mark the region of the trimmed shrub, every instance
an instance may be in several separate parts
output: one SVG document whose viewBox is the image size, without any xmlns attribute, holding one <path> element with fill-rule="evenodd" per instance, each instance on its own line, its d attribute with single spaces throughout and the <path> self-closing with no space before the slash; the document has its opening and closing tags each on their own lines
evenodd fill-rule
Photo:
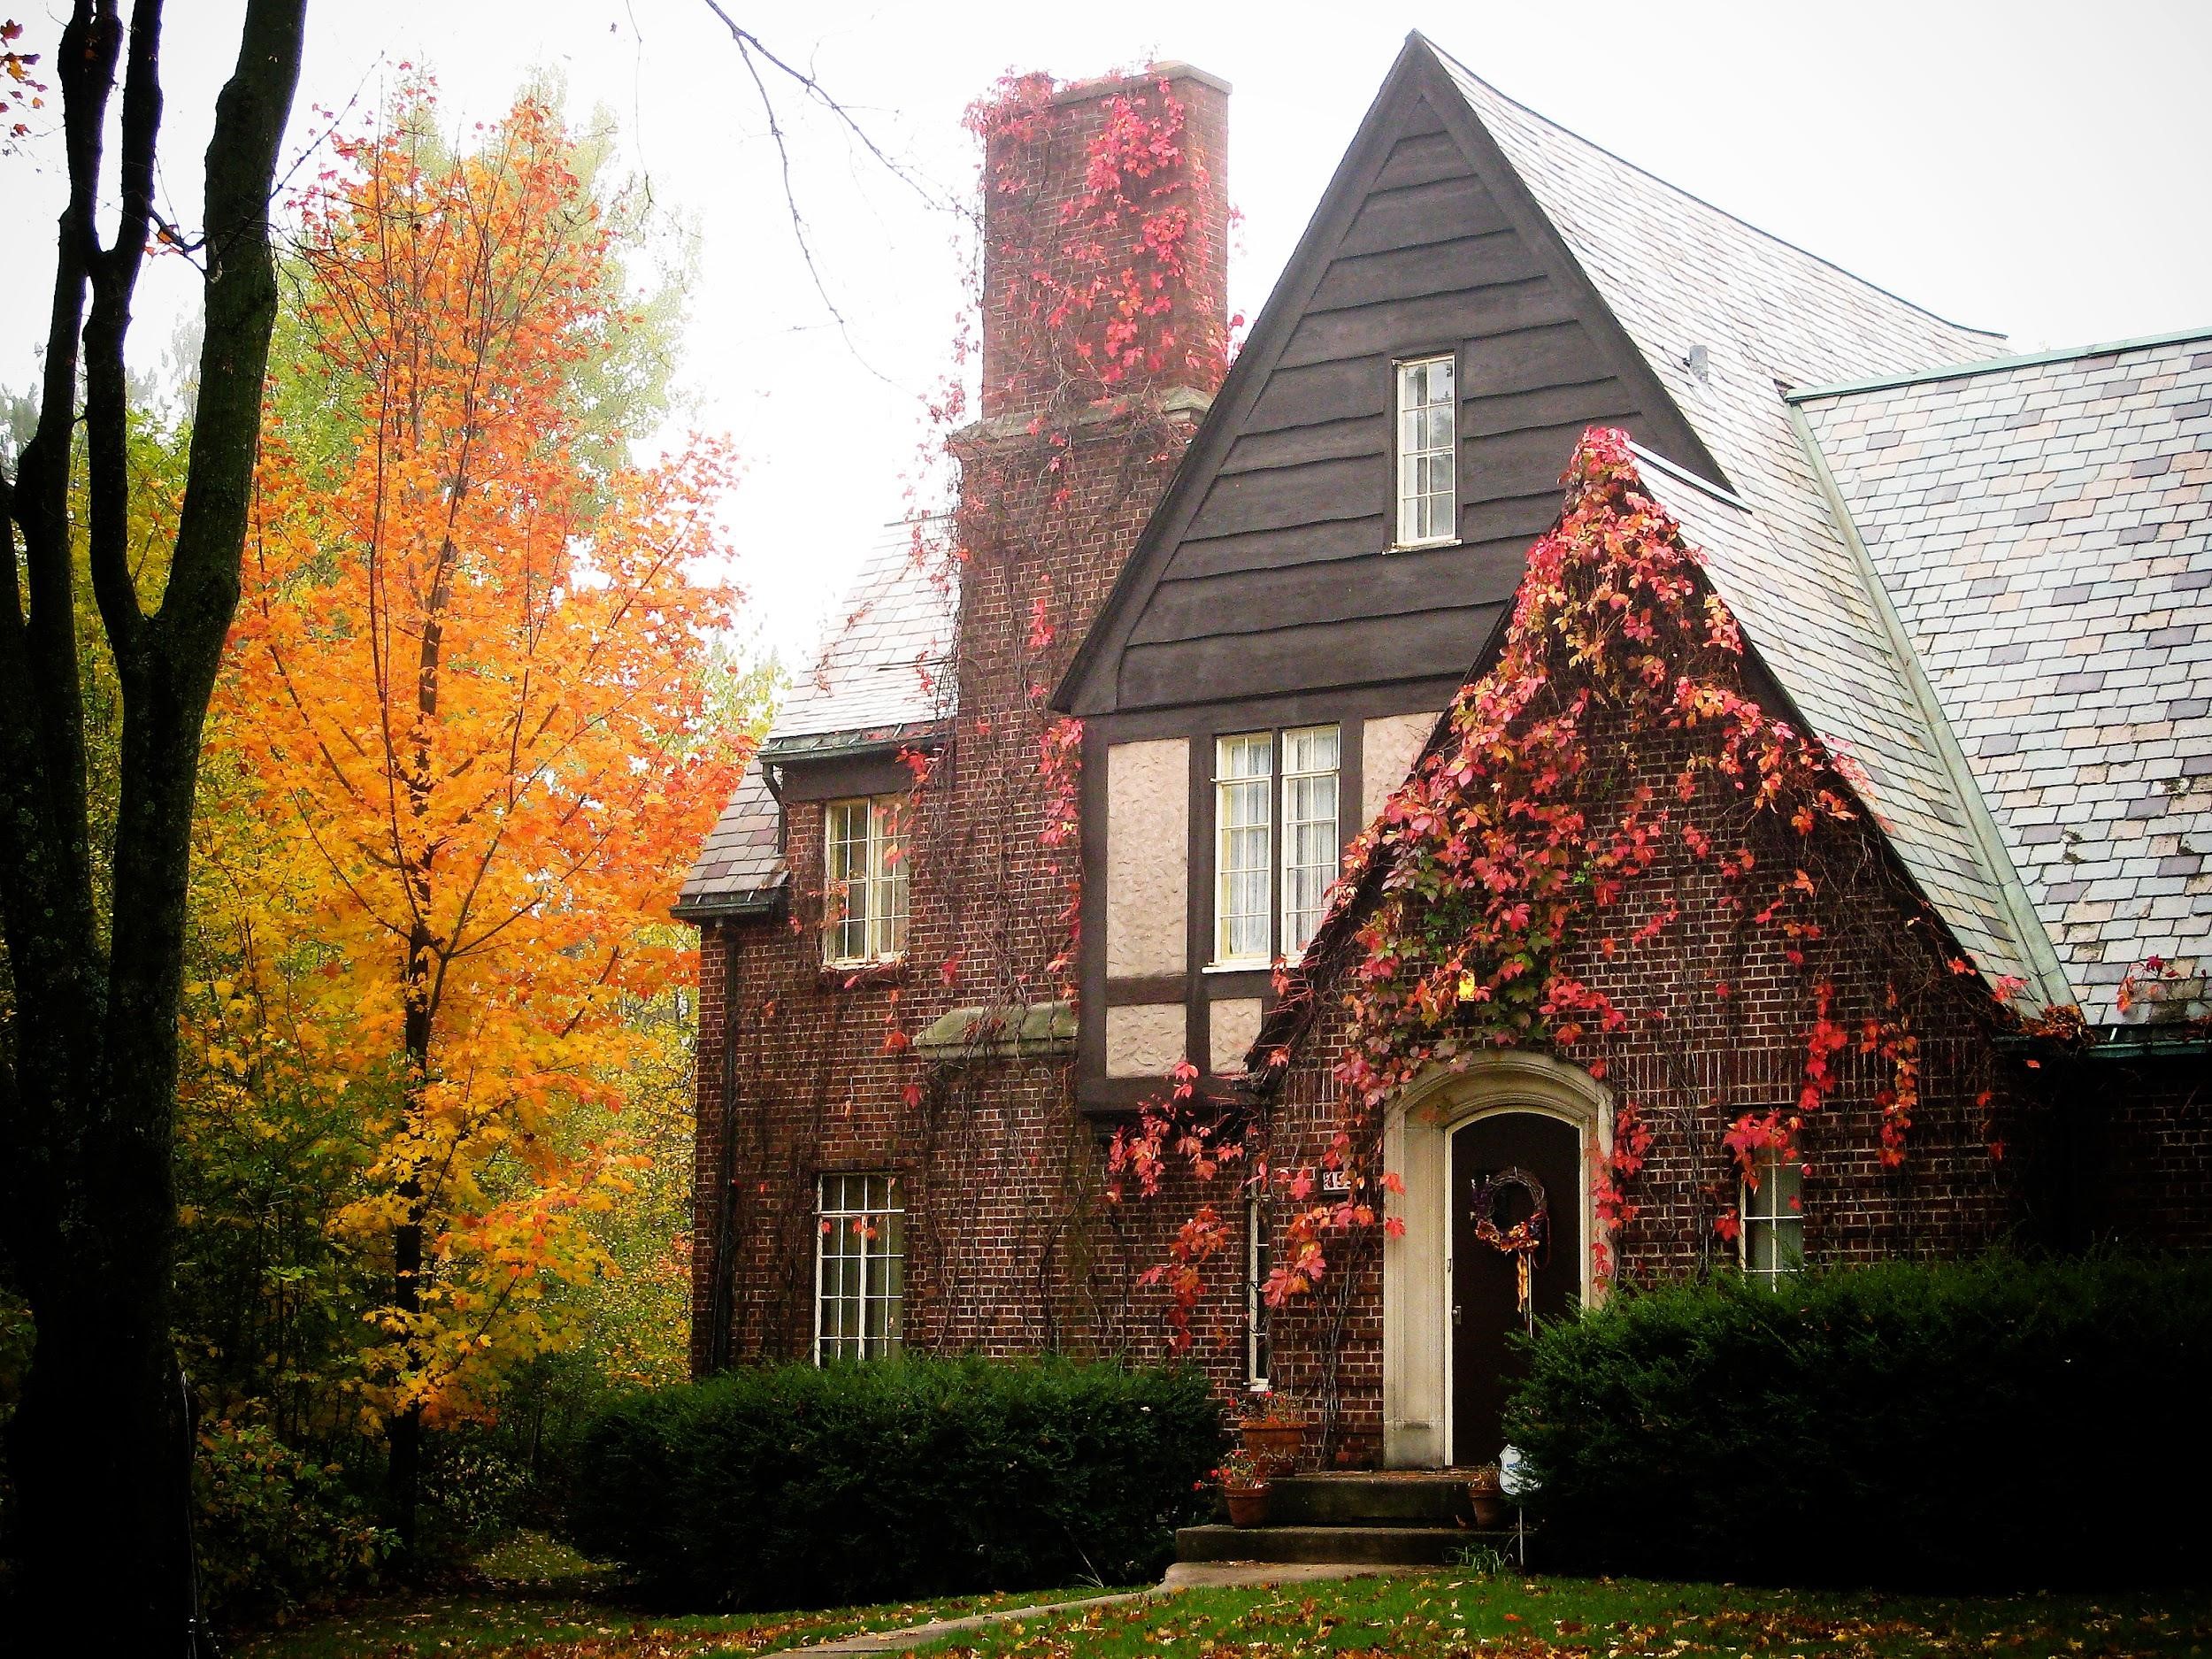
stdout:
<svg viewBox="0 0 2212 1659">
<path fill-rule="evenodd" d="M 696 1607 L 796 1607 L 1153 1577 L 1171 1553 L 1173 1531 L 1208 1507 L 1205 1479 L 1225 1444 L 1219 1408 L 1202 1374 L 1057 1361 L 1012 1363 L 910 1357 L 889 1363 L 748 1370 L 628 1398 L 598 1414 L 583 1433 L 572 1492 L 574 1540 L 589 1555 L 626 1563 L 650 1594 Z"/>
<path fill-rule="evenodd" d="M 1562 1565 L 1658 1576 L 1968 1588 L 2177 1579 L 2199 1573 L 2212 1532 L 2202 1497 L 2212 1467 L 2200 1403 L 2212 1355 L 2212 1262 L 2103 1258 L 2034 1263 L 1998 1256 L 1958 1264 L 1885 1264 L 1807 1275 L 1772 1290 L 1734 1277 L 1617 1295 L 1602 1310 L 1541 1329 L 1529 1343 L 1530 1372 L 1508 1410 L 1506 1429 L 1544 1484 L 1529 1503 L 1548 1531 L 1546 1555 Z"/>
<path fill-rule="evenodd" d="M 265 1425 L 224 1423 L 202 1427 L 194 1472 L 196 1532 L 203 1598 L 209 1614 L 230 1623 L 286 1616 L 376 1582 L 380 1565 L 396 1545 L 394 1535 L 377 1525 L 346 1484 L 342 1471 L 286 1445 Z"/>
</svg>

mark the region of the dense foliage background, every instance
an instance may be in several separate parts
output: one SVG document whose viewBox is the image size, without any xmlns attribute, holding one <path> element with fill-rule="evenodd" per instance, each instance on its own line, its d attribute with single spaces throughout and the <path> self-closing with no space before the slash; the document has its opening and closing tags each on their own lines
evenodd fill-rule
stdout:
<svg viewBox="0 0 2212 1659">
<path fill-rule="evenodd" d="M 671 369 L 681 358 L 689 242 L 606 165 L 611 122 L 565 119 L 556 88 L 526 87 L 507 120 L 448 139 L 429 83 L 409 82 L 337 149 L 339 162 L 286 211 L 281 290 L 242 611 L 207 724 L 195 819 L 174 1166 L 180 1225 L 174 1330 L 201 1425 L 194 1488 L 204 1595 L 228 1624 L 338 1595 L 397 1563 L 386 1464 L 395 1410 L 426 1412 L 416 1569 L 442 1571 L 519 1527 L 555 1524 L 563 1450 L 609 1392 L 680 1380 L 687 1368 L 695 971 L 688 933 L 664 915 L 699 824 L 718 809 L 726 770 L 764 727 L 779 677 L 737 646 L 691 503 L 680 445 L 642 471 L 630 457 L 681 416 Z M 411 1110 L 403 933 L 345 916 L 408 858 L 455 860 L 464 839 L 427 809 L 392 848 L 373 841 L 416 757 L 476 793 L 442 810 L 449 820 L 495 823 L 518 854 L 513 922 L 447 975 L 447 1011 L 417 1080 L 439 1113 Z M 180 341 L 168 373 L 132 385 L 132 557 L 142 599 L 158 595 L 184 476 L 195 342 Z M 641 750 L 654 760 L 634 811 L 669 834 L 601 833 L 619 860 L 618 895 L 582 855 L 556 860 L 524 814 L 574 822 L 594 757 L 629 774 Z M 79 615 L 93 833 L 113 838 L 123 711 L 112 661 L 88 603 Z M 443 615 L 445 726 L 415 724 L 416 664 L 387 677 L 355 647 L 382 625 L 411 653 L 425 617 Z M 18 1394 L 35 1333 L 0 1259 L 0 1431 Z M 552 678 L 533 650 L 561 657 L 564 693 L 622 753 L 607 764 L 529 702 Z M 395 1317 L 395 1234 L 411 1211 L 425 1234 L 420 1313 Z M 426 446 L 422 407 L 461 406 L 462 462 Z M 465 551 L 441 588 L 398 556 L 439 538 Z M 0 395 L 0 452 L 17 453 L 30 430 L 26 401 Z M 595 654 L 622 703 L 618 726 L 575 667 Z M 649 568 L 626 611 L 603 602 L 625 558 Z M 657 796 L 691 762 L 712 763 L 707 787 Z M 467 931 L 426 911 L 432 953 Z M 457 477 L 478 519 L 439 516 Z M 653 703 L 637 694 L 641 655 L 663 670 Z M 399 476 L 415 486 L 416 522 L 398 524 Z M 388 317 L 356 302 L 363 288 L 398 296 Z M 489 457 L 501 431 L 520 433 L 503 471 Z M 0 963 L 0 1031 L 13 1002 Z M 0 1542 L 11 1517 L 0 1472 Z"/>
<path fill-rule="evenodd" d="M 2201 1420 L 2202 1382 L 2212 1362 L 2212 1263 L 2123 1258 L 2040 1262 L 1996 1255 L 1964 1263 L 1886 1264 L 1809 1274 L 1769 1288 L 1735 1277 L 1618 1294 L 1601 1310 L 1541 1329 L 1531 1343 L 1529 1378 L 1509 1413 L 1508 1437 L 1529 1453 L 1544 1484 L 1532 1502 L 1548 1563 L 1643 1575 L 1790 1583 L 1845 1582 L 1966 1589 L 2104 1582 L 2176 1582 L 2200 1574 L 2212 1529 L 2201 1502 L 2212 1462 Z"/>
<path fill-rule="evenodd" d="M 626 1563 L 652 1593 L 694 1608 L 834 1605 L 976 1589 L 1139 1582 L 1157 1576 L 1172 1555 L 1174 1528 L 1212 1510 L 1208 1475 L 1225 1447 L 1220 1409 L 1202 1372 L 1058 1361 L 1013 1363 L 909 1357 L 892 1363 L 738 1371 L 689 1386 L 659 1389 L 610 1406 L 584 1432 L 572 1506 L 577 1541 L 588 1552 Z"/>
</svg>

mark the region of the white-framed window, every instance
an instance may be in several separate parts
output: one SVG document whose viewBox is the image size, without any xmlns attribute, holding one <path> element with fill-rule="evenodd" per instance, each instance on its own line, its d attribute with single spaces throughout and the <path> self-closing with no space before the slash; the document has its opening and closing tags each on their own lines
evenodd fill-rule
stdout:
<svg viewBox="0 0 2212 1659">
<path fill-rule="evenodd" d="M 1271 1270 L 1266 1204 L 1256 1194 L 1247 1199 L 1248 1242 L 1246 1296 L 1248 1385 L 1255 1390 L 1269 1386 L 1270 1356 L 1267 1308 L 1263 1290 Z"/>
<path fill-rule="evenodd" d="M 1760 1162 L 1755 1187 L 1748 1178 L 1742 1185 L 1740 1243 L 1742 1269 L 1748 1277 L 1772 1285 L 1803 1268 L 1802 1164 L 1767 1153 Z"/>
<path fill-rule="evenodd" d="M 1264 732 L 1218 737 L 1215 773 L 1216 835 L 1216 964 L 1264 964 L 1271 961 L 1273 733 Z"/>
<path fill-rule="evenodd" d="M 1302 954 L 1325 913 L 1324 895 L 1339 872 L 1339 772 L 1340 761 L 1340 729 L 1333 725 L 1286 730 L 1282 734 L 1282 953 L 1292 959 Z"/>
<path fill-rule="evenodd" d="M 1455 358 L 1450 353 L 1399 362 L 1396 365 L 1397 544 L 1402 547 L 1448 541 L 1456 538 L 1456 406 Z"/>
<path fill-rule="evenodd" d="M 1340 871 L 1341 731 L 1335 724 L 1218 737 L 1215 769 L 1215 966 L 1258 966 L 1271 963 L 1278 950 L 1294 959 L 1304 951 L 1325 910 L 1324 896 Z"/>
<path fill-rule="evenodd" d="M 823 954 L 826 964 L 849 965 L 895 958 L 904 951 L 909 905 L 909 874 L 906 843 L 908 804 L 903 796 L 889 795 L 830 802 L 825 809 L 825 895 Z"/>
<path fill-rule="evenodd" d="M 897 1176 L 881 1172 L 836 1172 L 819 1176 L 818 1217 L 816 1363 L 887 1357 L 898 1352 L 902 1341 L 903 1253 L 903 1199 Z"/>
</svg>

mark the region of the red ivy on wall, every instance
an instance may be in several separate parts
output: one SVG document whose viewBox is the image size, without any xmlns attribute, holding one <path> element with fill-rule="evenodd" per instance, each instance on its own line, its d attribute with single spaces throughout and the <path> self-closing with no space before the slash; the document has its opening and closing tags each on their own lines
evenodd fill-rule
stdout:
<svg viewBox="0 0 2212 1659">
<path fill-rule="evenodd" d="M 1353 1038 L 1335 1072 L 1341 1120 L 1322 1160 L 1354 1197 L 1310 1202 L 1310 1172 L 1275 1171 L 1272 1180 L 1296 1202 L 1270 1300 L 1304 1294 L 1327 1271 L 1327 1237 L 1374 1221 L 1367 1194 L 1392 1188 L 1379 1164 L 1381 1108 L 1393 1094 L 1432 1066 L 1463 1070 L 1483 1051 L 1516 1046 L 1584 1054 L 1601 1078 L 1608 1040 L 1668 1019 L 1668 1010 L 1628 1007 L 1569 971 L 1570 947 L 1588 947 L 1603 961 L 1659 946 L 1678 917 L 1672 900 L 1639 889 L 1638 879 L 1674 845 L 1718 876 L 1725 909 L 1775 941 L 1785 961 L 1808 972 L 1806 949 L 1819 941 L 1816 833 L 1858 816 L 1847 770 L 1812 737 L 1769 712 L 1748 693 L 1741 633 L 1673 521 L 1641 487 L 1625 433 L 1593 427 L 1564 474 L 1565 506 L 1554 529 L 1532 548 L 1495 664 L 1461 691 L 1413 773 L 1354 845 L 1302 975 L 1285 975 L 1278 992 L 1295 1002 L 1324 976 L 1339 982 Z M 1722 1151 L 1753 1186 L 1768 1160 L 1801 1161 L 1800 1130 L 1838 1087 L 1834 1062 L 1855 1041 L 1836 1016 L 1836 987 L 1821 975 L 1809 983 L 1802 1079 L 1793 1107 L 1739 1115 L 1721 1135 Z M 1883 1063 L 1881 1159 L 1901 1163 L 1919 1095 L 1919 1038 L 1893 985 L 1856 1044 Z M 1614 1235 L 1637 1213 L 1631 1194 L 1653 1140 L 1637 1101 L 1617 1104 L 1612 1142 L 1594 1178 L 1599 1272 L 1609 1274 Z M 1195 1138 L 1187 1121 L 1199 1107 L 1187 1087 L 1148 1110 L 1129 1139 L 1157 1148 Z M 1639 777 L 1628 745 L 1660 736 L 1680 758 L 1670 778 Z M 1182 1332 L 1198 1289 L 1187 1274 L 1173 1280 Z M 1683 810 L 1716 789 L 1724 810 L 1688 823 Z M 1798 856 L 1771 869 L 1772 826 Z M 1714 1225 L 1732 1239 L 1740 1221 L 1728 1204 Z M 1272 1069 L 1288 1065 L 1287 1042 L 1268 1056 Z M 1717 982 L 1707 994 L 1725 1005 L 1732 988 Z"/>
</svg>

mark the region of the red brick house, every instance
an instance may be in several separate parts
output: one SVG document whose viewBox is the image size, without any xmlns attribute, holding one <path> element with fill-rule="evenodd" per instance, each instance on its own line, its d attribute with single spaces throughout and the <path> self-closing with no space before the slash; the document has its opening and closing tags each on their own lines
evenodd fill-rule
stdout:
<svg viewBox="0 0 2212 1659">
<path fill-rule="evenodd" d="M 1517 105 L 1417 35 L 1394 66 L 1233 368 L 1194 349 L 1119 382 L 1046 340 L 1088 273 L 1146 266 L 1145 227 L 1171 211 L 1188 242 L 1153 291 L 1184 341 L 1219 329 L 1227 88 L 1187 65 L 1042 96 L 987 128 L 981 410 L 956 437 L 963 498 L 951 521 L 893 535 L 709 841 L 677 907 L 703 939 L 694 1363 L 878 1356 L 902 1348 L 1158 1355 L 1167 1299 L 1140 1279 L 1208 1202 L 1227 1229 L 1187 1311 L 1196 1354 L 1232 1389 L 1264 1376 L 1322 1421 L 1340 1458 L 1419 1468 L 1494 1456 L 1506 1328 L 1525 1316 L 1514 1257 L 1479 1240 L 1548 1194 L 1525 1303 L 1556 1314 L 1631 1280 L 1733 1267 L 1778 1281 L 1802 1264 L 2114 1237 L 2185 1248 L 2212 1240 L 2204 960 L 2212 908 L 2212 332 L 2020 357 L 1732 218 Z M 1366 1124 L 1376 1154 L 1334 1169 L 1366 928 L 1404 866 L 1403 837 L 1344 852 L 1393 799 L 1435 801 L 1479 680 L 1502 659 L 1530 550 L 1562 515 L 1561 475 L 1591 427 L 1625 432 L 1624 498 L 1658 512 L 1742 641 L 1731 686 L 1839 767 L 1850 812 L 1801 832 L 1715 787 L 1686 788 L 1614 902 L 1641 931 L 1633 950 L 1594 926 L 1549 945 L 1548 968 L 1630 1016 L 1601 1035 L 1482 1045 L 1406 1078 Z M 1188 1110 L 1267 1159 L 1202 1181 L 1177 1163 L 1155 1197 L 1109 1197 L 1108 1141 L 1188 1062 Z M 1617 797 L 1669 787 L 1700 734 L 1596 713 L 1584 731 Z M 1271 1315 L 1259 1294 L 1296 1213 L 1336 1196 L 1390 1218 L 1331 1236 L 1322 1279 Z M 1784 933 L 1749 925 L 1741 877 L 1698 848 L 1726 841 L 1763 872 L 1818 862 Z M 1104 148 L 1160 121 L 1139 215 L 1089 223 Z M 1832 1014 L 1819 1107 L 1779 1159 L 1728 1147 L 1729 1125 L 1793 1108 Z"/>
</svg>

